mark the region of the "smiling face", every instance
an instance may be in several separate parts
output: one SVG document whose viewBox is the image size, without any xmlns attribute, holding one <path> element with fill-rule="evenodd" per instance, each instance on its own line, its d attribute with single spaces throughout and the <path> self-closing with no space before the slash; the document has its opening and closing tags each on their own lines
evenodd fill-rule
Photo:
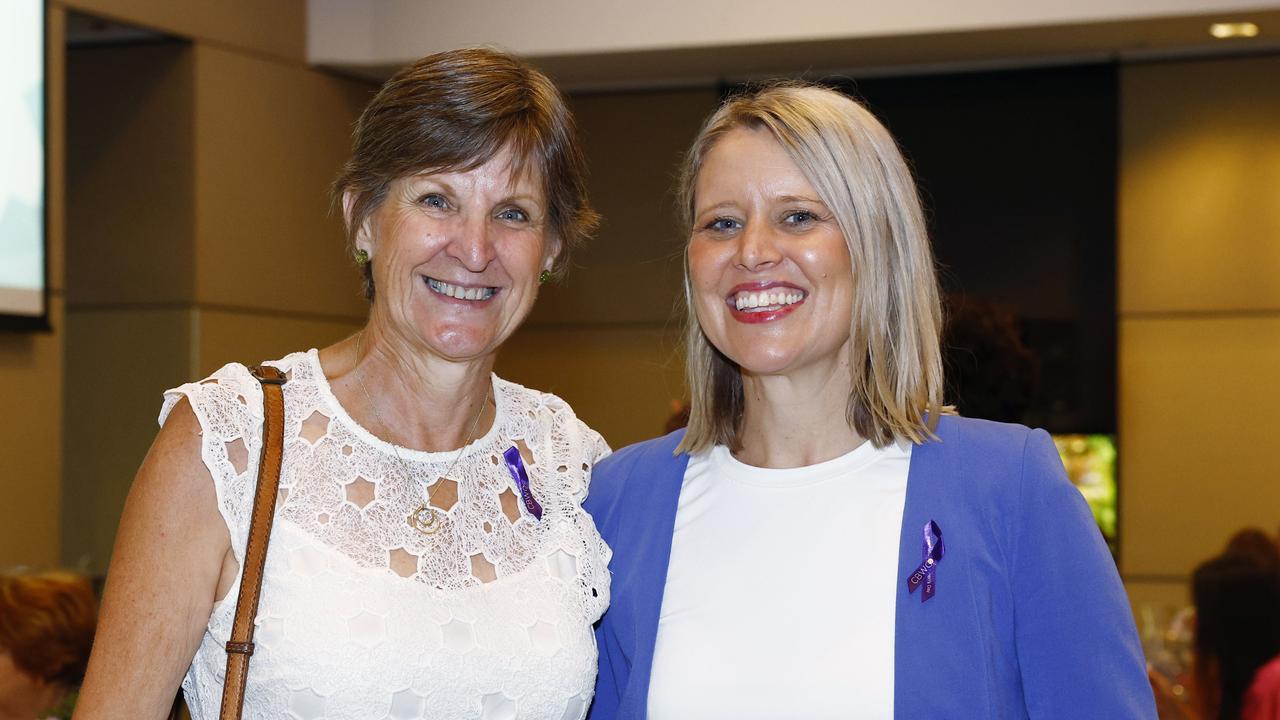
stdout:
<svg viewBox="0 0 1280 720">
<path fill-rule="evenodd" d="M 712 344 L 747 373 L 759 375 L 785 375 L 819 366 L 836 367 L 847 357 L 854 291 L 850 254 L 836 219 L 798 167 L 768 131 L 738 127 L 721 137 L 706 156 L 695 183 L 692 236 L 687 251 L 691 300 L 701 328 Z"/>
<path fill-rule="evenodd" d="M 369 253 L 376 292 L 370 320 L 383 333 L 437 357 L 455 362 L 490 357 L 528 315 L 537 294 L 539 272 L 550 267 L 556 249 L 551 239 L 542 184 L 536 173 L 513 173 L 510 153 L 505 150 L 472 171 L 415 174 L 392 181 L 386 198 L 357 234 L 356 245 Z"/>
</svg>

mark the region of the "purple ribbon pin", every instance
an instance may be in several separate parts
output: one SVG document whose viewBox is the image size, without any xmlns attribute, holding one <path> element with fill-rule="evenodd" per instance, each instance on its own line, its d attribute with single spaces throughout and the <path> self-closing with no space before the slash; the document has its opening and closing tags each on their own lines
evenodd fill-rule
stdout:
<svg viewBox="0 0 1280 720">
<path fill-rule="evenodd" d="M 922 562 L 907 580 L 907 587 L 910 595 L 923 584 L 924 588 L 921 599 L 922 603 L 932 598 L 936 591 L 936 573 L 938 564 L 944 556 L 945 552 L 941 530 L 937 524 L 931 520 L 924 526 L 922 546 Z"/>
<path fill-rule="evenodd" d="M 503 454 L 508 470 L 515 481 L 519 490 L 524 506 L 536 519 L 541 520 L 543 513 L 543 509 L 533 495 L 531 491 L 529 478 L 518 448 L 514 445 L 508 449 Z"/>
</svg>

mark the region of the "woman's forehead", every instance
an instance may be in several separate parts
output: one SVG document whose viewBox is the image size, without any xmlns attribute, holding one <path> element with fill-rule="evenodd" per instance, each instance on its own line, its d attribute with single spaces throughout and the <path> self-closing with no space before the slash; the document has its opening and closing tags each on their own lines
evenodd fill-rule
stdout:
<svg viewBox="0 0 1280 720">
<path fill-rule="evenodd" d="M 780 200 L 795 199 L 817 200 L 817 194 L 808 178 L 784 147 L 766 130 L 735 128 L 717 140 L 705 155 L 694 182 L 695 202 L 700 206 L 718 203 L 732 196 L 747 192 Z"/>
<path fill-rule="evenodd" d="M 534 195 L 540 198 L 543 192 L 542 174 L 538 163 L 527 157 L 518 156 L 506 148 L 495 155 L 458 166 L 439 168 L 423 168 L 400 179 L 411 186 L 423 182 L 436 182 L 459 188 Z"/>
</svg>

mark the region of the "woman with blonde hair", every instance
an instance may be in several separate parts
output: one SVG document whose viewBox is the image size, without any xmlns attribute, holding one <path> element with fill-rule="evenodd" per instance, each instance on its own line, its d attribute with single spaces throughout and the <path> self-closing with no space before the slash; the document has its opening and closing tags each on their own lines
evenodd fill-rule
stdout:
<svg viewBox="0 0 1280 720">
<path fill-rule="evenodd" d="M 961 418 L 944 406 L 939 338 L 941 318 L 934 264 L 913 179 L 892 137 L 863 107 L 834 91 L 789 83 L 730 99 L 708 119 L 688 154 L 682 187 L 686 227 L 687 374 L 693 401 L 688 429 L 622 450 L 597 466 L 587 507 L 613 551 L 613 605 L 596 630 L 601 662 L 593 718 L 933 718 L 1156 717 L 1137 635 L 1115 566 L 1079 492 L 1069 483 L 1050 437 L 1042 430 Z"/>
</svg>

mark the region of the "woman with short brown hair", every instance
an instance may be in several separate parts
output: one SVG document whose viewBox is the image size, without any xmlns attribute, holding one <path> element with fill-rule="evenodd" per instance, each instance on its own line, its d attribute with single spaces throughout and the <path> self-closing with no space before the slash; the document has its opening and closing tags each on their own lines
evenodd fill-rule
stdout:
<svg viewBox="0 0 1280 720">
<path fill-rule="evenodd" d="M 596 223 L 585 194 L 584 163 L 566 103 L 544 75 L 513 56 L 479 49 L 439 53 L 414 63 L 389 80 L 363 113 L 355 132 L 353 156 L 335 185 L 356 263 L 364 275 L 371 310 L 364 330 L 330 347 L 292 354 L 269 364 L 284 372 L 284 458 L 244 699 L 244 717 L 353 718 L 581 718 L 591 700 L 595 661 L 591 627 L 609 601 L 608 551 L 581 506 L 592 466 L 609 448 L 561 399 L 502 380 L 491 372 L 498 349 L 528 315 L 539 289 Z M 77 717 L 159 718 L 180 682 L 195 720 L 218 716 L 227 643 L 245 555 L 253 490 L 262 448 L 262 389 L 244 366 L 231 363 L 207 379 L 168 391 L 161 415 L 162 429 L 130 492 L 107 582 L 102 625 Z"/>
<path fill-rule="evenodd" d="M 77 689 L 82 681 L 92 645 L 97 615 L 97 600 L 87 579 L 63 571 L 37 574 L 0 574 L 0 720 L 28 720 L 52 716 L 67 717 Z"/>
</svg>

